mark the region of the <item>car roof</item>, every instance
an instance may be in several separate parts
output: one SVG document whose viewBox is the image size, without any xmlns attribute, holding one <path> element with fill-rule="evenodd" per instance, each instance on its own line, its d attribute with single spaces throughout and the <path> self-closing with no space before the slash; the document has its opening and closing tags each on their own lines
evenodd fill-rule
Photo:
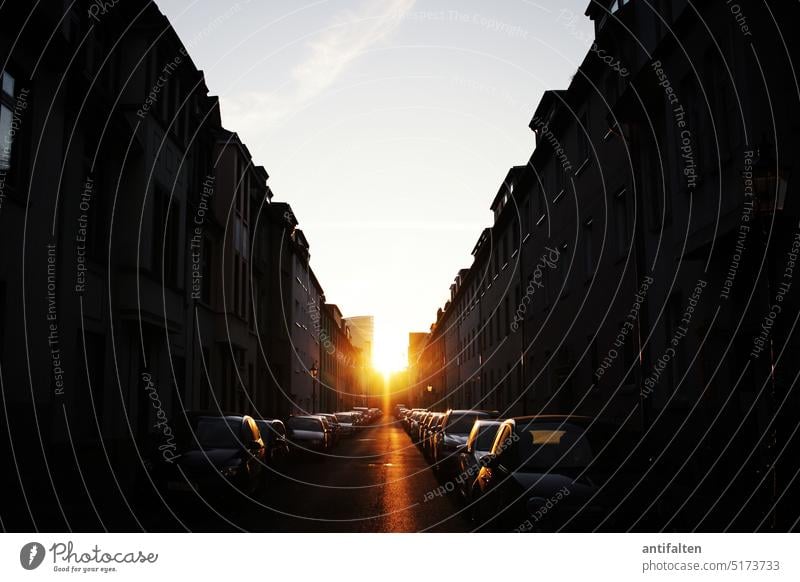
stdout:
<svg viewBox="0 0 800 582">
<path fill-rule="evenodd" d="M 243 421 L 247 415 L 221 415 L 203 414 L 193 417 L 197 420 L 203 419 L 222 420 Z"/>
<path fill-rule="evenodd" d="M 577 415 L 544 414 L 546 415 L 534 415 L 511 417 L 506 420 L 522 421 L 545 420 L 569 420 L 578 422 L 582 422 L 594 420 L 593 417 Z"/>
<path fill-rule="evenodd" d="M 452 409 L 447 412 L 452 414 L 456 414 L 461 415 L 481 413 L 482 414 L 495 414 L 496 411 L 485 410 L 481 409 Z"/>
</svg>

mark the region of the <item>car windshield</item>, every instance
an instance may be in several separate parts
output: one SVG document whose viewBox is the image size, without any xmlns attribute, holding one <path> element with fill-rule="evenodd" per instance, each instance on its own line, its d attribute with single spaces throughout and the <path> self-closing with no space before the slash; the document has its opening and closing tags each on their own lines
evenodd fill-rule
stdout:
<svg viewBox="0 0 800 582">
<path fill-rule="evenodd" d="M 538 422 L 515 427 L 518 438 L 518 457 L 521 467 L 525 469 L 540 471 L 545 470 L 571 469 L 584 468 L 591 462 L 593 454 L 591 447 L 583 429 L 572 424 L 555 422 L 544 423 Z"/>
<path fill-rule="evenodd" d="M 259 421 L 255 421 L 261 433 L 262 439 L 266 441 L 272 441 L 276 437 L 282 435 L 282 428 L 280 425 L 276 425 L 268 421 L 263 420 Z"/>
<path fill-rule="evenodd" d="M 491 417 L 489 413 L 483 412 L 470 411 L 465 413 L 455 413 L 451 414 L 446 430 L 446 432 L 453 434 L 461 434 L 466 435 L 471 432 L 474 422 L 477 420 Z"/>
<path fill-rule="evenodd" d="M 197 448 L 198 444 L 200 448 L 204 449 L 219 448 L 235 448 L 240 446 L 240 442 L 241 420 L 236 419 L 214 418 L 199 418 L 195 432 L 197 441 L 193 443 L 193 448 Z"/>
<path fill-rule="evenodd" d="M 341 413 L 343 414 L 336 414 L 335 416 L 338 422 L 351 423 L 352 421 L 352 415 L 345 413 Z"/>
<path fill-rule="evenodd" d="M 321 432 L 322 430 L 322 421 L 317 419 L 305 418 L 299 418 L 295 417 L 289 419 L 287 422 L 287 428 L 294 430 L 314 431 Z"/>
<path fill-rule="evenodd" d="M 498 429 L 499 424 L 493 424 L 489 425 L 479 426 L 478 431 L 477 439 L 473 448 L 480 451 L 490 451 L 494 442 Z"/>
<path fill-rule="evenodd" d="M 256 420 L 256 424 L 261 434 L 262 439 L 265 441 L 270 438 L 271 429 L 267 421 L 262 421 Z"/>
</svg>

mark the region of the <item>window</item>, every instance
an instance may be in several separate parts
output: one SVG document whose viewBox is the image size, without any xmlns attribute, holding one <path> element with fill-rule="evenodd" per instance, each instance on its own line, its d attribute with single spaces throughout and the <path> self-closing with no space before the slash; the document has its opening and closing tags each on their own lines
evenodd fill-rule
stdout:
<svg viewBox="0 0 800 582">
<path fill-rule="evenodd" d="M 554 296 L 551 272 L 549 268 L 547 269 L 543 269 L 543 273 L 544 299 L 543 305 L 546 310 L 549 307 Z"/>
<path fill-rule="evenodd" d="M 664 316 L 664 347 L 669 346 L 675 334 L 681 315 L 681 297 L 680 293 L 673 293 L 668 300 Z M 661 381 L 670 392 L 676 388 L 676 383 L 679 378 L 679 370 L 684 369 L 681 365 L 683 361 L 683 349 L 685 338 L 678 342 L 678 344 L 675 348 L 675 354 L 668 364 L 664 379 Z"/>
<path fill-rule="evenodd" d="M 12 125 L 15 105 L 16 101 L 15 87 L 16 81 L 14 77 L 7 72 L 2 72 L 2 89 L 0 101 L 0 137 L 2 137 L 2 143 L 0 143 L 0 171 L 6 172 L 10 170 L 11 166 L 13 149 L 13 129 Z"/>
<path fill-rule="evenodd" d="M 6 281 L 0 281 L 0 364 L 2 364 L 2 359 L 4 351 L 4 343 L 6 327 L 6 304 L 7 300 Z"/>
<path fill-rule="evenodd" d="M 633 381 L 628 382 L 628 378 L 633 372 L 633 368 L 637 361 L 636 342 L 636 334 L 631 333 L 626 337 L 622 352 L 623 366 L 623 375 L 622 384 L 629 384 Z M 620 333 L 624 328 L 624 322 L 619 325 Z"/>
<path fill-rule="evenodd" d="M 607 102 L 606 106 L 610 111 L 617 99 L 619 83 L 617 75 L 613 72 L 609 72 L 605 80 L 605 98 Z"/>
<path fill-rule="evenodd" d="M 232 268 L 233 268 L 233 301 L 234 313 L 238 314 L 240 310 L 240 286 L 241 288 L 240 279 L 240 267 L 238 258 L 234 257 Z"/>
<path fill-rule="evenodd" d="M 563 192 L 568 188 L 568 178 L 563 165 L 560 160 L 555 160 L 555 186 L 556 196 L 553 201 L 558 200 Z"/>
<path fill-rule="evenodd" d="M 657 14 L 656 18 L 661 30 L 666 34 L 666 27 L 671 25 L 673 16 L 672 13 L 672 0 L 658 0 L 658 13 L 660 17 Z"/>
<path fill-rule="evenodd" d="M 78 376 L 78 381 L 86 390 L 85 394 L 91 397 L 91 401 L 84 402 L 88 409 L 93 403 L 99 423 L 103 417 L 105 386 L 104 382 L 105 358 L 105 336 L 87 331 L 78 330 L 76 339 L 79 353 Z"/>
<path fill-rule="evenodd" d="M 511 371 L 511 365 L 507 363 L 506 368 L 506 372 L 504 382 L 506 390 L 506 407 L 511 407 L 513 399 L 513 387 Z"/>
<path fill-rule="evenodd" d="M 27 88 L 21 87 L 18 79 L 11 73 L 5 70 L 1 74 L 0 87 L 0 193 L 13 198 L 21 198 L 23 186 L 21 180 L 25 173 L 23 153 L 26 149 L 27 137 L 25 130 L 25 118 L 29 113 L 28 105 L 29 99 Z"/>
<path fill-rule="evenodd" d="M 536 193 L 537 210 L 536 214 L 537 218 L 536 220 L 536 224 L 539 225 L 543 224 L 546 216 L 546 203 L 544 194 L 541 191 Z"/>
<path fill-rule="evenodd" d="M 210 238 L 206 236 L 203 241 L 203 245 L 201 251 L 201 272 L 202 276 L 201 283 L 201 299 L 205 304 L 210 305 L 212 301 L 212 285 L 213 279 L 212 275 L 213 247 L 213 243 Z"/>
<path fill-rule="evenodd" d="M 583 231 L 583 249 L 584 273 L 587 280 L 591 279 L 593 275 L 595 266 L 594 263 L 593 243 L 592 238 L 592 219 L 588 219 L 584 224 Z"/>
<path fill-rule="evenodd" d="M 548 396 L 552 394 L 552 372 L 553 364 L 551 360 L 552 351 L 546 350 L 544 356 L 544 369 L 541 374 L 540 378 L 543 385 L 543 396 Z"/>
<path fill-rule="evenodd" d="M 611 5 L 610 10 L 611 14 L 614 14 L 630 2 L 630 0 L 614 0 L 614 1 Z"/>
<path fill-rule="evenodd" d="M 504 308 L 505 310 L 505 325 L 504 336 L 508 335 L 510 328 L 510 298 L 506 295 Z"/>
<path fill-rule="evenodd" d="M 202 394 L 197 403 L 200 408 L 208 408 L 211 401 L 211 395 L 213 392 L 213 379 L 211 353 L 208 347 L 203 347 L 201 351 L 203 360 L 203 367 L 201 370 L 201 374 L 204 380 L 200 383 L 205 387 L 205 393 Z"/>
<path fill-rule="evenodd" d="M 703 96 L 699 92 L 698 86 L 692 74 L 687 74 L 680 84 L 680 97 L 688 114 L 688 129 L 691 134 L 691 154 L 694 160 L 699 182 L 702 176 L 702 170 L 705 166 L 705 152 L 702 148 L 702 144 L 713 148 L 712 139 L 698 140 L 699 136 L 705 136 L 704 117 L 707 113 L 708 107 Z M 686 180 L 683 176 L 684 161 L 680 162 L 677 169 L 680 176 L 680 184 L 686 184 Z"/>
<path fill-rule="evenodd" d="M 569 289 L 568 278 L 569 274 L 568 267 L 568 260 L 565 258 L 559 260 L 557 266 L 559 279 L 555 286 L 560 288 L 560 299 L 564 298 L 568 295 Z M 568 247 L 567 243 L 563 243 L 561 247 L 561 252 L 562 254 L 566 253 Z"/>
<path fill-rule="evenodd" d="M 522 220 L 522 225 L 523 235 L 527 235 L 531 229 L 531 208 L 530 199 L 526 199 L 523 207 Z M 516 247 L 519 248 L 519 244 L 517 241 Z"/>
<path fill-rule="evenodd" d="M 175 199 L 171 200 L 170 193 L 157 185 L 154 192 L 153 221 L 153 269 L 156 276 L 160 279 L 165 287 L 177 287 L 179 274 L 178 264 L 180 203 Z"/>
<path fill-rule="evenodd" d="M 252 289 L 252 294 L 253 300 L 249 301 L 248 314 L 248 327 L 250 332 L 255 332 L 256 328 L 256 321 L 257 309 L 256 300 L 259 296 L 259 289 L 257 280 L 251 281 Z"/>
<path fill-rule="evenodd" d="M 99 178 L 96 182 L 95 190 L 92 194 L 89 210 L 87 240 L 87 255 L 96 262 L 103 262 L 105 254 L 108 250 L 107 226 L 108 222 L 106 218 L 106 203 L 103 190 L 104 183 L 102 174 L 98 174 Z"/>
<path fill-rule="evenodd" d="M 590 137 L 588 119 L 588 112 L 584 112 L 580 117 L 580 122 L 576 130 L 578 160 L 577 161 L 580 165 L 582 167 L 584 163 L 588 162 L 590 154 Z"/>
<path fill-rule="evenodd" d="M 734 99 L 729 88 L 731 83 L 725 63 L 717 50 L 714 48 L 707 51 L 705 59 L 705 69 L 711 81 L 707 86 L 716 132 L 717 142 L 723 162 L 737 144 L 739 122 L 741 117 Z M 714 153 L 712 164 L 716 164 L 716 151 Z"/>
<path fill-rule="evenodd" d="M 626 190 L 623 188 L 616 194 L 614 199 L 615 227 L 617 252 L 620 257 L 624 257 L 627 253 L 629 244 L 628 225 L 628 212 L 626 200 Z"/>
<path fill-rule="evenodd" d="M 652 230 L 659 230 L 663 227 L 671 224 L 671 194 L 666 181 L 666 176 L 669 166 L 666 150 L 662 147 L 664 142 L 660 138 L 663 134 L 660 130 L 658 120 L 654 121 L 657 139 L 650 139 L 644 156 L 642 184 L 649 192 L 651 214 L 650 219 Z M 696 140 L 692 139 L 692 144 L 696 143 Z"/>
<path fill-rule="evenodd" d="M 249 199 L 245 185 L 249 183 L 249 176 L 237 180 L 236 185 L 235 213 L 233 220 L 234 238 L 233 242 L 234 252 L 233 260 L 235 265 L 234 278 L 234 299 L 235 313 L 244 320 L 249 320 L 250 310 L 248 302 L 249 248 L 250 243 L 249 230 Z M 237 177 L 241 170 L 241 165 L 237 156 L 234 165 Z"/>
</svg>

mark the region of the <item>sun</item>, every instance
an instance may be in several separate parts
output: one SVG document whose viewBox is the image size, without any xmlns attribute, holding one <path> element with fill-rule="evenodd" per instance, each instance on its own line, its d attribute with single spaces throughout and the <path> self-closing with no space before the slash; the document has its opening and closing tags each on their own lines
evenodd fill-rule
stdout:
<svg viewBox="0 0 800 582">
<path fill-rule="evenodd" d="M 377 320 L 372 353 L 372 364 L 374 368 L 385 376 L 407 368 L 407 333 L 399 326 L 387 325 L 384 320 Z"/>
</svg>

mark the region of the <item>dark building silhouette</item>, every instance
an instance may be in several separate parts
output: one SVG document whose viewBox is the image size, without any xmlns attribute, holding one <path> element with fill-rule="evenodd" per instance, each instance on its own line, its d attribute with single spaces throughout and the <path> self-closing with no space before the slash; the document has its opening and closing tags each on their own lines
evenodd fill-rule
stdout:
<svg viewBox="0 0 800 582">
<path fill-rule="evenodd" d="M 190 410 L 226 411 L 284 418 L 309 396 L 314 378 L 296 362 L 295 351 L 302 351 L 307 368 L 321 361 L 319 342 L 309 327 L 306 297 L 300 319 L 292 311 L 299 298 L 296 279 L 314 288 L 318 308 L 323 293 L 306 260 L 308 246 L 288 205 L 273 203 L 266 170 L 256 164 L 237 134 L 222 127 L 218 103 L 182 42 L 155 4 L 139 0 L 116 3 L 101 10 L 89 2 L 62 3 L 48 0 L 32 5 L 13 3 L 3 6 L 0 21 L 0 53 L 4 62 L 0 111 L 4 142 L 0 152 L 0 375 L 3 413 L 0 417 L 1 470 L 9 479 L 0 511 L 6 529 L 141 529 L 137 516 L 144 503 L 150 512 L 169 511 L 155 495 L 150 468 L 175 447 L 175 435 Z M 328 391 L 349 390 L 343 374 L 328 379 Z M 337 348 L 349 355 L 348 335 L 336 333 Z M 296 323 L 306 324 L 302 338 L 294 331 Z M 293 265 L 303 266 L 304 278 L 295 272 Z"/>
<path fill-rule="evenodd" d="M 736 14 L 724 3 L 667 2 L 591 2 L 586 14 L 595 24 L 595 41 L 566 90 L 546 91 L 530 122 L 537 144 L 527 164 L 510 169 L 491 205 L 495 223 L 480 235 L 469 272 L 458 271 L 448 303 L 438 313 L 419 364 L 421 383 L 433 384 L 433 406 L 497 408 L 502 414 L 577 413 L 603 418 L 635 431 L 652 464 L 633 493 L 642 500 L 640 528 L 766 530 L 796 528 L 797 470 L 797 344 L 798 288 L 790 282 L 800 232 L 794 181 L 798 143 L 797 40 L 781 35 L 775 23 L 794 21 L 798 10 L 792 3 L 739 2 Z"/>
</svg>

